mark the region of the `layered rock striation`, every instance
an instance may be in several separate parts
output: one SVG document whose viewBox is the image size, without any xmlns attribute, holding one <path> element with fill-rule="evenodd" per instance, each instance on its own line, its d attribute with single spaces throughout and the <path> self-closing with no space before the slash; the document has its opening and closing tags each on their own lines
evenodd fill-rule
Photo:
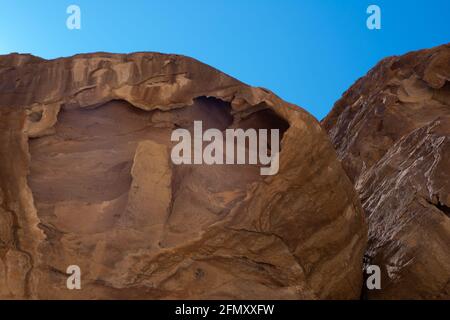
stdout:
<svg viewBox="0 0 450 320">
<path fill-rule="evenodd" d="M 384 299 L 450 299 L 450 75 L 450 44 L 438 47 L 384 59 L 365 76 L 356 82 L 335 105 L 332 111 L 323 121 L 323 125 L 328 132 L 346 171 L 359 193 L 369 223 L 369 243 L 366 255 L 366 263 L 379 265 L 382 272 L 382 290 L 371 290 L 366 293 L 369 298 Z"/>
</svg>

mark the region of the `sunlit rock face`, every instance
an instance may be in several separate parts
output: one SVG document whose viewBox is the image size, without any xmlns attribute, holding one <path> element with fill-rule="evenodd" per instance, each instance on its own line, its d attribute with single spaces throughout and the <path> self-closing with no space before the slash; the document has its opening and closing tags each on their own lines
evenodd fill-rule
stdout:
<svg viewBox="0 0 450 320">
<path fill-rule="evenodd" d="M 358 192 L 369 223 L 369 244 L 366 254 L 367 264 L 378 264 L 381 268 L 382 274 L 381 289 L 367 292 L 368 298 L 387 299 L 450 299 L 450 75 L 450 44 L 431 49 L 409 53 L 403 56 L 384 59 L 363 78 L 357 81 L 336 104 L 323 123 L 349 176 L 353 181 Z"/>
<path fill-rule="evenodd" d="M 277 299 L 359 299 L 362 284 L 362 264 L 367 232 L 359 200 L 324 131 L 316 120 L 300 108 L 283 101 L 268 90 L 250 87 L 200 62 L 183 56 L 146 53 L 123 55 L 96 53 L 48 61 L 28 55 L 0 56 L 0 298 L 67 299 L 73 298 L 128 299 L 272 298 Z M 194 121 L 202 121 L 204 128 L 278 129 L 282 139 L 278 174 L 264 177 L 256 165 L 175 165 L 171 160 L 171 134 L 177 127 L 192 131 Z M 73 264 L 81 268 L 81 290 L 68 290 L 66 269 Z"/>
</svg>

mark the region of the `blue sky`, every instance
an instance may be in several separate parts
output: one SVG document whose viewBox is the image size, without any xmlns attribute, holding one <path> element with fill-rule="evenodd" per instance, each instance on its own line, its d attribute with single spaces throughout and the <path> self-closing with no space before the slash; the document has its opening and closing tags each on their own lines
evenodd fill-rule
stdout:
<svg viewBox="0 0 450 320">
<path fill-rule="evenodd" d="M 103 51 L 117 52 L 152 51 L 183 54 L 193 57 L 213 66 L 251 85 L 269 88 L 284 99 L 304 107 L 320 120 L 326 115 L 334 103 L 353 82 L 362 76 L 382 58 L 450 42 L 450 1 L 446 0 L 199 0 L 94 0 L 38 0 L 0 0 L 0 55 L 12 52 L 29 53 L 46 58 L 52 58 L 84 52 Z M 70 30 L 66 28 L 66 9 L 71 3 L 81 7 L 82 30 Z M 366 9 L 371 3 L 381 7 L 382 30 L 368 30 L 366 26 Z"/>
</svg>

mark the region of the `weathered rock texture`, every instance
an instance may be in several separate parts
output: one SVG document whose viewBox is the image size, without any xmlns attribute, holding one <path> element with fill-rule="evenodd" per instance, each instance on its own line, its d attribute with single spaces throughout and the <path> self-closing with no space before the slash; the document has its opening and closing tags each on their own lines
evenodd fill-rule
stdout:
<svg viewBox="0 0 450 320">
<path fill-rule="evenodd" d="M 368 292 L 368 298 L 393 299 L 450 299 L 450 97 L 450 45 L 445 45 L 432 49 L 409 53 L 403 56 L 384 59 L 363 78 L 359 80 L 346 92 L 323 122 L 349 176 L 353 180 L 369 222 L 369 244 L 367 252 L 367 263 L 379 265 L 382 270 L 382 289 Z"/>
<path fill-rule="evenodd" d="M 187 57 L 149 53 L 122 55 L 96 53 L 48 61 L 28 55 L 14 54 L 0 57 L 0 298 L 100 298 L 104 299 L 125 298 L 151 299 L 180 298 L 268 298 L 304 299 L 325 298 L 351 299 L 359 297 L 362 283 L 362 260 L 367 236 L 363 213 L 357 196 L 325 132 L 317 121 L 300 108 L 283 101 L 265 89 L 250 87 L 214 69 Z M 202 120 L 205 128 L 279 128 L 283 135 L 279 174 L 262 178 L 257 166 L 246 165 L 234 166 L 174 166 L 170 160 L 171 134 L 176 127 L 192 129 L 194 120 Z M 76 264 L 82 269 L 82 290 L 69 291 L 66 287 L 66 268 Z"/>
</svg>

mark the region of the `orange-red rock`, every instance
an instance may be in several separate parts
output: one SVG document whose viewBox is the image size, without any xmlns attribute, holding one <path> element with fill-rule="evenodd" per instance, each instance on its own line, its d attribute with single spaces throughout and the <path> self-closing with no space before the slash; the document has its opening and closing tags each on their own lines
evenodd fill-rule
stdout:
<svg viewBox="0 0 450 320">
<path fill-rule="evenodd" d="M 353 180 L 369 222 L 369 244 L 366 255 L 367 263 L 380 265 L 382 273 L 381 290 L 367 291 L 368 298 L 387 299 L 450 299 L 450 90 L 450 44 L 414 52 L 401 56 L 384 59 L 364 77 L 359 80 L 346 92 L 323 122 L 349 176 Z"/>
<path fill-rule="evenodd" d="M 122 55 L 95 53 L 48 61 L 28 55 L 14 54 L 0 57 L 0 297 L 49 299 L 90 298 L 110 299 L 119 298 L 157 299 L 162 298 L 266 298 L 300 299 L 329 298 L 350 299 L 359 297 L 362 283 L 362 257 L 366 242 L 366 228 L 358 197 L 340 164 L 325 132 L 314 118 L 298 107 L 283 101 L 267 90 L 248 86 L 208 66 L 187 57 L 149 53 Z M 279 128 L 283 134 L 279 173 L 274 176 L 260 176 L 258 167 L 250 165 L 233 166 L 173 165 L 170 160 L 170 135 L 174 128 L 191 128 L 194 120 L 202 120 L 206 128 Z M 82 290 L 66 289 L 66 267 L 77 264 L 82 269 Z"/>
</svg>

